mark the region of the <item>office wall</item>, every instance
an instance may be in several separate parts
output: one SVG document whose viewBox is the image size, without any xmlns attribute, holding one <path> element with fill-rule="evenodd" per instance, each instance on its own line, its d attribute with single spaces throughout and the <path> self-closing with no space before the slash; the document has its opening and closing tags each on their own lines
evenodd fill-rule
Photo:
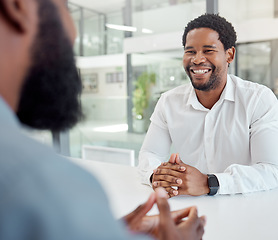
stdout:
<svg viewBox="0 0 278 240">
<path fill-rule="evenodd" d="M 119 54 L 120 55 L 115 55 L 84 58 L 80 57 L 77 58 L 77 65 L 80 70 L 81 78 L 92 75 L 97 78 L 97 86 L 92 89 L 83 89 L 82 100 L 83 109 L 86 114 L 86 120 L 89 121 L 93 120 L 100 121 L 125 121 L 127 113 L 126 114 L 127 89 L 126 78 L 125 55 Z"/>
</svg>

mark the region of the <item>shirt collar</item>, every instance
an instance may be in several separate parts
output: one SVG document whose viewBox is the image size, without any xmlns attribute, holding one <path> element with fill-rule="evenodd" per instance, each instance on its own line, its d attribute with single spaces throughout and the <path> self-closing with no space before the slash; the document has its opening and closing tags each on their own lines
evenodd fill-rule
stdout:
<svg viewBox="0 0 278 240">
<path fill-rule="evenodd" d="M 192 106 L 194 109 L 199 110 L 200 110 L 204 111 L 209 110 L 207 109 L 199 102 L 195 91 L 192 85 L 192 83 L 190 86 L 191 88 L 187 104 Z"/>
<path fill-rule="evenodd" d="M 227 82 L 225 87 L 221 95 L 219 100 L 221 99 L 225 100 L 224 99 L 229 101 L 233 101 L 234 103 L 235 99 L 235 86 L 230 76 L 231 75 L 227 75 Z"/>
<path fill-rule="evenodd" d="M 226 85 L 222 93 L 218 102 L 225 100 L 232 101 L 234 102 L 235 98 L 235 87 L 230 75 L 227 75 L 227 80 Z M 191 88 L 189 96 L 187 103 L 188 105 L 192 105 L 193 108 L 197 110 L 206 110 L 208 111 L 210 109 L 207 109 L 199 102 L 192 84 L 191 83 Z"/>
</svg>

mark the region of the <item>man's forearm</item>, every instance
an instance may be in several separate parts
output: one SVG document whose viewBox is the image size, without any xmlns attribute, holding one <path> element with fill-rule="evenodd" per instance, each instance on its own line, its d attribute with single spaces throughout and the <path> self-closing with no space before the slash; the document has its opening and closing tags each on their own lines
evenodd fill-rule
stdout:
<svg viewBox="0 0 278 240">
<path fill-rule="evenodd" d="M 262 163 L 251 166 L 237 165 L 233 165 L 229 167 L 222 173 L 215 173 L 218 179 L 220 187 L 219 186 L 218 194 L 229 194 L 246 193 L 265 190 L 269 190 L 278 187 L 278 166 L 270 164 Z"/>
</svg>

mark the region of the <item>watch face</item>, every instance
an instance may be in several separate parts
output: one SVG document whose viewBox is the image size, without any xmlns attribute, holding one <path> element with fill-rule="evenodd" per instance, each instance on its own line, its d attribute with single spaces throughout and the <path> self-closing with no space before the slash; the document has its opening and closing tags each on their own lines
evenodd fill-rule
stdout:
<svg viewBox="0 0 278 240">
<path fill-rule="evenodd" d="M 210 176 L 209 175 L 208 184 L 209 182 L 209 187 L 219 187 L 219 185 L 217 177 L 214 175 Z"/>
<path fill-rule="evenodd" d="M 207 195 L 215 195 L 217 192 L 219 188 L 219 184 L 218 180 L 216 176 L 212 174 L 208 174 L 208 186 L 210 190 L 209 194 Z"/>
</svg>

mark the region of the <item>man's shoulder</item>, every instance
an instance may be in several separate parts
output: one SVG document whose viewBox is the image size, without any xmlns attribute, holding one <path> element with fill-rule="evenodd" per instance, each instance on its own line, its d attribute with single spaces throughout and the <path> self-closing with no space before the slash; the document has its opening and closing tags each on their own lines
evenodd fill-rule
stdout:
<svg viewBox="0 0 278 240">
<path fill-rule="evenodd" d="M 271 89 L 264 85 L 257 83 L 245 80 L 242 79 L 236 76 L 230 75 L 233 85 L 234 83 L 235 98 L 242 104 L 250 106 L 251 105 L 256 106 L 259 101 L 263 102 L 267 105 L 269 105 L 276 104 L 277 100 L 276 96 L 275 95 Z"/>
<path fill-rule="evenodd" d="M 16 171 L 23 176 L 28 175 L 32 178 L 36 178 L 38 173 L 40 181 L 47 181 L 50 179 L 66 177 L 72 174 L 72 175 L 79 176 L 78 179 L 84 178 L 93 180 L 91 175 L 68 159 L 59 155 L 50 147 L 28 136 L 24 133 L 19 131 L 18 128 L 6 128 L 0 127 L 1 134 L 0 139 L 0 147 L 1 155 L 5 161 L 0 161 L 0 169 L 6 168 L 10 170 L 6 172 L 2 172 L 2 174 L 6 174 L 9 178 L 13 176 Z"/>
<path fill-rule="evenodd" d="M 116 230 L 118 225 L 114 222 L 108 203 L 108 200 L 101 186 L 95 177 L 72 161 L 56 154 L 51 148 L 44 145 L 12 128 L 5 130 L 0 125 L 0 131 L 6 134 L 0 136 L 0 148 L 1 156 L 0 167 L 2 194 L 0 198 L 2 202 L 1 208 L 5 203 L 5 212 L 10 216 L 17 217 L 17 223 L 23 220 L 17 216 L 24 213 L 24 220 L 33 221 L 33 219 L 38 219 L 40 226 L 39 230 L 43 231 L 47 229 L 55 239 L 72 239 L 71 234 L 78 236 L 96 236 L 102 239 L 110 239 L 114 233 L 117 240 L 120 229 Z M 99 231 L 106 225 L 113 230 L 107 232 Z M 24 210 L 17 213 L 13 210 L 16 205 Z M 88 223 L 94 223 L 94 228 L 90 229 Z M 65 229 L 64 226 L 69 226 L 69 229 Z M 32 213 L 32 217 L 28 218 Z M 124 235 L 121 239 L 125 239 Z"/>
<path fill-rule="evenodd" d="M 249 91 L 254 92 L 259 92 L 265 90 L 270 90 L 269 88 L 264 85 L 257 83 L 251 81 L 245 80 L 237 76 L 233 75 L 229 75 L 236 88 L 245 92 L 249 90 Z"/>
<path fill-rule="evenodd" d="M 8 158 L 12 155 L 16 159 L 23 159 L 20 161 L 30 161 L 34 158 L 41 156 L 43 159 L 45 155 L 57 157 L 51 147 L 41 143 L 27 135 L 24 130 L 18 127 L 8 126 L 0 126 L 0 129 L 3 134 L 0 138 L 0 150 L 5 153 L 5 157 Z"/>
</svg>

